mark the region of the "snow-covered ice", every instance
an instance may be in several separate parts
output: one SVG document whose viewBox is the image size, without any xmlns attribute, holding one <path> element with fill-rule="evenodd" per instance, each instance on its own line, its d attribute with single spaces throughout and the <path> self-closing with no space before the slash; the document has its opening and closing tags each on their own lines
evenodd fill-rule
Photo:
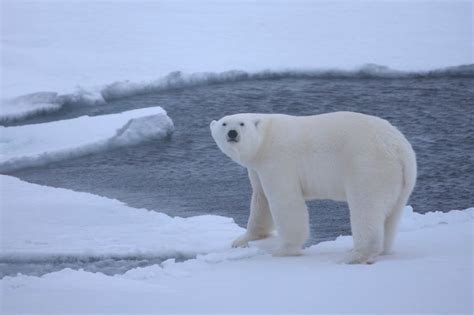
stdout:
<svg viewBox="0 0 474 315">
<path fill-rule="evenodd" d="M 0 114 L 0 118 L 4 120 L 18 120 L 27 117 L 56 111 L 62 108 L 62 104 L 58 100 L 58 94 L 54 92 L 39 92 L 21 96 L 16 98 L 7 100 L 3 100 Z"/>
<path fill-rule="evenodd" d="M 158 212 L 131 208 L 118 201 L 85 193 L 27 183 L 10 176 L 0 175 L 2 200 L 1 247 L 0 258 L 17 259 L 39 258 L 57 256 L 94 257 L 147 256 L 151 257 L 190 256 L 226 248 L 233 237 L 242 231 L 230 218 L 215 216 L 199 216 L 187 218 L 171 217 Z"/>
<path fill-rule="evenodd" d="M 101 313 L 105 312 L 158 313 L 230 312 L 275 313 L 289 312 L 422 313 L 472 313 L 473 279 L 472 269 L 474 208 L 446 213 L 435 212 L 422 215 L 414 213 L 410 207 L 406 206 L 394 253 L 380 258 L 374 265 L 349 265 L 338 263 L 352 246 L 351 236 L 342 236 L 334 241 L 324 242 L 306 249 L 303 257 L 276 258 L 267 253 L 276 245 L 276 238 L 251 243 L 251 247 L 246 249 L 230 249 L 229 244 L 242 230 L 230 218 L 207 216 L 187 218 L 172 218 L 160 213 L 130 208 L 117 201 L 88 194 L 30 184 L 8 176 L 1 176 L 2 204 L 2 258 L 23 259 L 56 255 L 112 255 L 143 254 L 172 256 L 181 252 L 198 256 L 183 262 L 170 259 L 160 264 L 130 270 L 123 275 L 107 276 L 103 274 L 65 269 L 38 277 L 21 275 L 0 279 L 2 299 L 1 313 Z"/>
<path fill-rule="evenodd" d="M 66 94 L 59 94 L 55 92 L 40 92 L 24 95 L 11 99 L 3 100 L 0 115 L 0 121 L 15 121 L 64 109 L 68 110 L 75 106 L 88 106 L 101 105 L 112 100 L 148 93 L 156 93 L 173 89 L 207 85 L 212 84 L 236 82 L 250 80 L 260 80 L 284 78 L 322 79 L 331 78 L 384 78 L 435 77 L 474 77 L 474 65 L 464 65 L 424 71 L 401 71 L 374 64 L 365 64 L 350 70 L 324 68 L 312 70 L 280 70 L 276 71 L 268 70 L 251 72 L 232 70 L 215 73 L 215 72 L 192 73 L 188 74 L 178 71 L 172 72 L 165 76 L 154 80 L 135 82 L 128 80 L 118 81 L 102 86 L 98 86 L 88 89 L 81 88 Z"/>
<path fill-rule="evenodd" d="M 49 102 L 33 98 L 29 107 L 26 98 L 11 100 L 16 97 L 32 93 L 54 93 L 91 103 L 103 101 L 101 91 L 114 82 L 128 81 L 146 85 L 178 70 L 189 74 L 210 72 L 219 73 L 235 69 L 253 73 L 268 69 L 275 71 L 286 69 L 355 69 L 369 62 L 400 70 L 427 70 L 472 63 L 472 1 L 329 1 L 292 1 L 291 5 L 284 1 L 227 1 L 223 3 L 215 1 L 126 1 L 122 2 L 102 1 L 22 1 L 2 0 L 1 67 L 1 118 L 17 118 L 41 111 L 54 111 L 65 98 Z"/>
<path fill-rule="evenodd" d="M 172 121 L 161 107 L 143 108 L 115 114 L 89 117 L 89 116 L 40 124 L 27 125 L 15 127 L 0 127 L 0 171 L 5 172 L 25 167 L 41 165 L 51 162 L 97 152 L 116 147 L 138 144 L 144 141 L 163 138 L 171 134 L 174 127 Z"/>
</svg>

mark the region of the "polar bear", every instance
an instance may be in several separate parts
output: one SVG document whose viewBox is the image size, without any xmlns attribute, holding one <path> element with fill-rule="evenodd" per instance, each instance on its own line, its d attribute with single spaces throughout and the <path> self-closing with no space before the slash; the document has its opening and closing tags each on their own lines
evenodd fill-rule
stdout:
<svg viewBox="0 0 474 315">
<path fill-rule="evenodd" d="M 210 123 L 212 136 L 221 151 L 233 160 L 247 169 L 253 191 L 251 199 L 250 214 L 246 232 L 233 242 L 233 247 L 246 247 L 249 241 L 267 238 L 275 227 L 280 239 L 280 247 L 274 256 L 302 255 L 302 246 L 309 236 L 309 219 L 305 200 L 316 199 L 329 199 L 348 202 L 354 249 L 347 259 L 346 263 L 372 263 L 378 255 L 389 252 L 392 246 L 397 225 L 402 211 L 415 185 L 417 169 L 415 154 L 410 144 L 400 131 L 385 120 L 374 116 L 351 112 L 336 112 L 310 116 L 292 116 L 280 114 L 261 114 L 245 113 L 227 116 Z"/>
</svg>

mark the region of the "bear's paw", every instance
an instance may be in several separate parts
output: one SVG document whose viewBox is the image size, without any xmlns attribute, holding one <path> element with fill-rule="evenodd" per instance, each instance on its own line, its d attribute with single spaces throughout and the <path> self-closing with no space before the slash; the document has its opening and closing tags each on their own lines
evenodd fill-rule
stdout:
<svg viewBox="0 0 474 315">
<path fill-rule="evenodd" d="M 247 247 L 250 245 L 247 243 L 253 239 L 246 233 L 244 233 L 233 241 L 232 246 L 234 248 L 240 248 Z"/>
</svg>

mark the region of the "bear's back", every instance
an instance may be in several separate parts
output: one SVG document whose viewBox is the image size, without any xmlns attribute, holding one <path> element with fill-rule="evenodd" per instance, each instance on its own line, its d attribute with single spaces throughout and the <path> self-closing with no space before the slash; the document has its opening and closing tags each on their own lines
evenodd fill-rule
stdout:
<svg viewBox="0 0 474 315">
<path fill-rule="evenodd" d="M 280 114 L 259 114 L 260 119 L 265 120 L 267 128 L 265 136 L 271 143 L 272 151 L 286 151 L 296 154 L 319 153 L 331 153 L 339 155 L 348 152 L 352 154 L 363 153 L 369 151 L 378 151 L 381 144 L 386 144 L 389 138 L 389 142 L 396 145 L 404 140 L 400 132 L 387 121 L 374 116 L 352 112 L 335 112 L 317 115 L 305 116 L 295 116 Z M 387 151 L 385 146 L 382 151 Z"/>
</svg>

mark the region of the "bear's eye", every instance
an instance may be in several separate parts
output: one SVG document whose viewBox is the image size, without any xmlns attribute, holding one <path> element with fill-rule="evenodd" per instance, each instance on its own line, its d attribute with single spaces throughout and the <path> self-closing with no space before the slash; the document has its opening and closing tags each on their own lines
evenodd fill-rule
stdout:
<svg viewBox="0 0 474 315">
<path fill-rule="evenodd" d="M 244 126 L 244 125 L 243 121 L 241 124 L 240 122 L 240 126 Z"/>
<path fill-rule="evenodd" d="M 222 126 L 226 126 L 228 124 L 224 123 L 223 122 Z"/>
</svg>

